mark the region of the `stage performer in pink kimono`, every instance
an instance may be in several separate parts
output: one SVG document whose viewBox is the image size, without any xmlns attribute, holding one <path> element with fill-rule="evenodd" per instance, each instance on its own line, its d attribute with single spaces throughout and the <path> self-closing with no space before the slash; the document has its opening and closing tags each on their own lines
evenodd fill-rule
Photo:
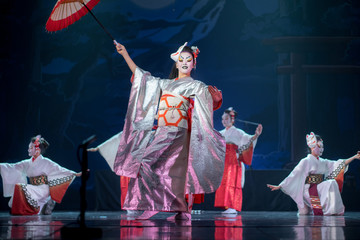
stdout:
<svg viewBox="0 0 360 240">
<path fill-rule="evenodd" d="M 91 152 L 99 152 L 102 157 L 106 160 L 112 171 L 114 171 L 113 166 L 116 155 L 120 141 L 122 131 L 104 142 L 94 148 L 89 148 L 88 151 Z M 213 109 L 214 111 L 220 108 L 222 104 L 222 96 L 221 92 L 217 88 L 212 86 L 207 86 L 209 87 L 209 91 L 212 97 L 213 101 Z M 120 176 L 121 199 L 121 208 L 123 208 L 124 203 L 127 191 L 128 191 L 128 186 L 130 179 L 130 177 Z M 193 203 L 199 204 L 204 202 L 204 194 L 193 194 L 192 197 Z M 190 101 L 190 105 L 188 111 L 188 119 L 191 119 L 192 112 L 194 105 L 194 100 L 191 96 Z M 127 210 L 127 215 L 136 215 L 140 213 L 140 211 L 132 210 Z M 188 195 L 186 195 L 186 199 L 188 202 Z M 190 126 L 192 121 L 189 121 Z M 153 128 L 157 127 L 155 124 Z"/>
<path fill-rule="evenodd" d="M 222 213 L 227 214 L 235 214 L 242 209 L 242 191 L 245 181 L 245 164 L 250 166 L 252 162 L 253 152 L 258 138 L 262 132 L 262 126 L 260 123 L 257 127 L 254 135 L 249 135 L 242 130 L 235 127 L 234 125 L 237 113 L 232 107 L 226 109 L 222 117 L 222 124 L 226 128 L 219 132 L 225 137 L 226 143 L 226 152 L 224 172 L 221 184 L 215 194 L 215 200 L 214 207 L 228 208 Z"/>
<path fill-rule="evenodd" d="M 89 152 L 99 152 L 101 156 L 105 159 L 112 171 L 114 171 L 113 166 L 116 155 L 120 141 L 122 131 L 104 142 L 98 145 L 97 147 L 88 149 Z M 212 97 L 213 101 L 213 107 L 214 111 L 220 108 L 222 104 L 222 96 L 221 92 L 217 88 L 212 86 L 207 86 L 209 87 L 209 91 Z M 128 191 L 128 186 L 130 179 L 130 177 L 120 176 L 121 200 L 120 198 L 121 207 L 122 209 L 124 204 L 127 191 Z M 204 202 L 204 194 L 193 194 L 192 198 L 194 203 L 200 204 L 200 203 Z M 190 100 L 190 104 L 188 112 L 188 117 L 190 120 L 194 104 L 194 100 L 191 96 Z M 127 215 L 136 215 L 140 213 L 140 211 L 132 210 L 127 210 Z M 187 201 L 189 196 L 186 196 Z M 153 128 L 157 127 L 155 124 Z"/>
<path fill-rule="evenodd" d="M 175 61 L 174 77 L 169 79 L 162 79 L 154 77 L 149 73 L 136 66 L 123 45 L 115 43 L 116 49 L 124 58 L 133 73 L 132 85 L 126 119 L 114 165 L 114 170 L 117 175 L 131 177 L 124 205 L 124 209 L 145 211 L 138 219 L 148 219 L 160 211 L 171 212 L 178 212 L 175 219 L 191 219 L 192 194 L 200 194 L 214 192 L 220 184 L 223 171 L 225 154 L 225 142 L 221 135 L 213 128 L 213 100 L 207 84 L 191 78 L 191 71 L 195 67 L 198 51 L 196 47 L 181 46 L 176 53 L 171 54 L 171 58 Z M 195 99 L 191 122 L 189 125 L 188 110 L 191 96 Z M 156 130 L 152 130 L 155 117 L 158 123 Z M 187 193 L 189 197 L 189 203 L 184 199 Z"/>
<path fill-rule="evenodd" d="M 360 159 L 360 151 L 355 155 L 347 159 L 342 159 L 335 161 L 324 159 L 320 157 L 324 150 L 323 141 L 320 136 L 312 132 L 306 136 L 307 144 L 311 153 L 306 157 L 302 159 L 289 175 L 278 185 L 267 185 L 272 191 L 281 189 L 285 193 L 291 197 L 296 202 L 298 209 L 298 215 L 343 215 L 345 210 L 340 193 L 342 189 L 344 173 L 346 172 L 349 164 L 355 159 Z"/>
<path fill-rule="evenodd" d="M 28 153 L 31 158 L 14 164 L 6 163 L 0 163 L 0 173 L 2 177 L 3 185 L 3 191 L 4 197 L 10 197 L 9 206 L 13 215 L 26 215 L 47 214 L 51 214 L 56 202 L 60 203 L 68 187 L 76 176 L 81 176 L 81 172 L 77 173 L 62 167 L 48 158 L 42 156 L 49 145 L 47 141 L 39 135 L 32 138 L 29 144 Z M 28 184 L 27 178 L 30 180 Z"/>
</svg>

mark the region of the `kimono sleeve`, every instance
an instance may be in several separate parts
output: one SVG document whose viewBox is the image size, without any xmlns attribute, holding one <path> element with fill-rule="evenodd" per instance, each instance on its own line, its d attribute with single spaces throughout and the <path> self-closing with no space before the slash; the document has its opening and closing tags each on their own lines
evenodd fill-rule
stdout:
<svg viewBox="0 0 360 240">
<path fill-rule="evenodd" d="M 138 68 L 136 68 L 132 84 L 125 121 L 113 167 L 114 171 L 117 175 L 136 178 L 142 161 L 142 157 L 152 135 L 152 130 L 159 100 L 162 88 L 174 81 L 153 77 L 150 73 Z"/>
<path fill-rule="evenodd" d="M 235 137 L 237 137 L 239 142 L 235 142 L 235 144 L 236 144 L 240 147 L 241 145 L 245 145 L 246 144 L 250 141 L 253 136 L 253 135 L 248 134 L 244 131 L 242 129 L 236 128 L 236 132 L 237 136 Z M 253 148 L 255 148 L 257 141 L 257 139 L 255 139 L 252 143 Z"/>
<path fill-rule="evenodd" d="M 192 116 L 191 133 L 189 149 L 187 186 L 186 193 L 192 193 L 196 194 L 203 193 L 210 193 L 216 191 L 221 182 L 224 169 L 225 152 L 226 148 L 225 139 L 213 127 L 213 113 L 212 98 L 205 84 L 201 83 L 195 94 L 194 107 Z"/>
<path fill-rule="evenodd" d="M 309 171 L 309 162 L 307 158 L 303 158 L 299 163 L 293 170 L 280 184 L 281 190 L 286 194 L 290 196 L 298 205 L 299 206 L 303 208 L 304 206 L 303 194 L 304 190 L 305 181 Z"/>
<path fill-rule="evenodd" d="M 244 163 L 249 166 L 252 164 L 253 152 L 257 142 L 257 139 L 251 142 L 251 137 L 252 139 L 253 135 L 248 134 L 242 130 L 237 128 L 234 129 L 236 129 L 235 134 L 236 132 L 236 136 L 234 140 L 235 144 L 238 146 L 240 154 L 237 153 L 237 157 L 239 161 Z M 245 170 L 243 167 L 243 171 Z"/>
<path fill-rule="evenodd" d="M 340 193 L 342 191 L 344 180 L 344 175 L 347 171 L 348 169 L 348 165 L 345 165 L 345 161 L 344 159 L 340 159 L 336 161 L 330 161 L 332 160 L 323 159 L 326 161 L 328 172 L 327 172 L 325 177 L 328 179 L 335 179 L 338 185 Z"/>
<path fill-rule="evenodd" d="M 75 172 L 62 167 L 49 159 L 45 159 L 47 160 L 46 169 L 45 171 L 47 172 L 49 188 L 50 192 L 51 198 L 58 203 L 60 203 L 68 188 L 70 184 L 71 184 L 75 177 Z"/>
<path fill-rule="evenodd" d="M 332 175 L 334 177 L 336 177 L 342 170 L 344 173 L 348 170 L 348 166 L 346 165 L 345 164 L 344 159 L 340 159 L 336 161 L 329 160 L 327 159 L 323 159 L 326 161 L 327 169 L 329 170 L 325 177 L 329 177 L 327 176 Z"/>
<path fill-rule="evenodd" d="M 96 147 L 99 149 L 99 152 L 104 159 L 105 159 L 112 171 L 114 171 L 114 163 L 119 145 L 122 132 L 120 132 L 109 139 L 103 143 Z"/>
<path fill-rule="evenodd" d="M 0 173 L 2 177 L 3 183 L 3 193 L 4 197 L 10 197 L 13 195 L 15 184 L 20 183 L 27 183 L 26 169 L 29 163 L 29 160 L 23 160 L 23 161 L 16 163 L 12 164 L 6 163 L 1 163 L 0 166 Z"/>
</svg>

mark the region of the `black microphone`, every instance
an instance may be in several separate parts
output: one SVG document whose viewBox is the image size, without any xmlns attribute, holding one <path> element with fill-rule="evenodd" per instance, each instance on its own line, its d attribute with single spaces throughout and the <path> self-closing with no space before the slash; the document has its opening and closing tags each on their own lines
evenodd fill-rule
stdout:
<svg viewBox="0 0 360 240">
<path fill-rule="evenodd" d="M 87 147 L 87 145 L 88 145 L 95 141 L 96 139 L 96 135 L 93 135 L 88 138 L 84 140 L 83 141 L 81 145 L 83 147 Z"/>
</svg>

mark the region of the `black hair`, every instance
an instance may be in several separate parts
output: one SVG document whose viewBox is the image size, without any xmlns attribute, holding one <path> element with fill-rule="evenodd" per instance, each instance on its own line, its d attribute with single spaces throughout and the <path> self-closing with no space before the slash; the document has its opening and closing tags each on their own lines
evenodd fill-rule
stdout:
<svg viewBox="0 0 360 240">
<path fill-rule="evenodd" d="M 231 117 L 231 114 L 229 113 L 233 112 L 234 114 L 234 118 L 238 117 L 237 116 L 237 112 L 231 107 L 228 108 L 223 112 L 229 114 Z"/>
<path fill-rule="evenodd" d="M 42 137 L 40 137 L 39 140 L 39 147 L 42 155 L 44 153 L 47 148 L 48 148 L 50 144 Z M 31 138 L 31 143 L 35 143 L 35 142 L 38 137 L 36 136 Z"/>
<path fill-rule="evenodd" d="M 174 79 L 178 77 L 178 69 L 176 67 L 176 62 L 175 62 L 172 67 L 171 71 L 168 78 L 170 79 Z M 193 51 L 190 46 L 185 46 L 182 50 L 181 52 L 187 52 L 191 54 L 194 62 L 195 64 L 195 60 Z"/>
</svg>

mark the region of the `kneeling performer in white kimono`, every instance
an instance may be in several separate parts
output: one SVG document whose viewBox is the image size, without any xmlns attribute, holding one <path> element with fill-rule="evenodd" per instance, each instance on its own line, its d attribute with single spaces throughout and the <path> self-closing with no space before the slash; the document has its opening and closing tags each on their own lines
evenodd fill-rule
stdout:
<svg viewBox="0 0 360 240">
<path fill-rule="evenodd" d="M 81 176 L 81 172 L 77 173 L 62 167 L 48 158 L 41 156 L 49 145 L 49 143 L 39 135 L 32 138 L 29 144 L 28 153 L 31 158 L 14 164 L 6 163 L 0 163 L 0 172 L 3 182 L 3 193 L 4 197 L 10 197 L 9 206 L 13 215 L 26 215 L 47 214 L 51 214 L 56 202 L 60 203 L 68 187 L 76 176 Z"/>
<path fill-rule="evenodd" d="M 302 159 L 289 175 L 278 186 L 269 184 L 267 185 L 272 191 L 281 189 L 285 193 L 291 197 L 296 202 L 298 209 L 298 214 L 301 215 L 311 214 L 316 215 L 343 215 L 345 210 L 340 193 L 342 189 L 344 174 L 347 170 L 349 163 L 356 159 L 360 159 L 360 151 L 358 151 L 356 155 L 347 159 L 340 159 L 336 161 L 327 160 L 320 157 L 324 151 L 323 142 L 320 136 L 312 132 L 306 136 L 307 144 L 311 152 L 308 156 Z"/>
</svg>

